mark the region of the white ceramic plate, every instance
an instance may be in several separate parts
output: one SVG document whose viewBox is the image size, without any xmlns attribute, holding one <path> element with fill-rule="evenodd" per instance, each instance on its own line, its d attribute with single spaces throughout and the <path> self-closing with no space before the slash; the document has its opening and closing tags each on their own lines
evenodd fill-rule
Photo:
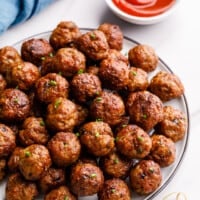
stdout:
<svg viewBox="0 0 200 200">
<path fill-rule="evenodd" d="M 174 163 L 168 167 L 162 169 L 163 180 L 161 186 L 154 192 L 147 196 L 140 196 L 136 195 L 133 191 L 132 195 L 132 199 L 137 200 L 151 200 L 162 190 L 163 190 L 174 176 L 176 171 L 177 171 L 182 161 L 187 147 L 189 135 L 189 114 L 187 102 L 186 98 L 183 94 L 181 97 L 173 100 L 166 103 L 167 105 L 171 105 L 185 113 L 187 120 L 188 125 L 186 131 L 185 137 L 180 141 L 176 143 L 176 159 Z M 49 36 L 51 32 L 49 31 L 50 32 L 39 33 L 41 34 L 34 35 L 21 41 L 20 41 L 13 45 L 20 53 L 21 44 L 26 40 L 33 38 L 42 38 L 49 39 Z M 125 37 L 124 38 L 123 48 L 122 52 L 123 54 L 127 54 L 128 50 L 139 43 L 132 39 Z M 173 73 L 171 69 L 159 58 L 159 63 L 157 69 L 153 72 L 149 73 L 149 79 L 159 71 L 161 70 L 163 71 L 167 71 Z M 5 190 L 6 180 L 4 180 L 0 185 L 0 199 L 4 200 L 5 196 Z M 96 195 L 88 197 L 82 197 L 78 199 L 80 200 L 97 200 L 97 199 Z M 83 33 L 93 29 L 84 28 L 80 28 Z M 44 198 L 40 197 L 39 197 L 35 199 L 37 200 L 41 200 Z"/>
</svg>

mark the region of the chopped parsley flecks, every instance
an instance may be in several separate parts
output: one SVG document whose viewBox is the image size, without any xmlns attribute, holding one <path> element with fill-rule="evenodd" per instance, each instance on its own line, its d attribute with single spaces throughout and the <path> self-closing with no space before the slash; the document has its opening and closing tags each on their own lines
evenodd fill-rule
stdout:
<svg viewBox="0 0 200 200">
<path fill-rule="evenodd" d="M 57 99 L 54 104 L 54 108 L 57 109 L 61 103 L 61 100 L 59 99 Z"/>
</svg>

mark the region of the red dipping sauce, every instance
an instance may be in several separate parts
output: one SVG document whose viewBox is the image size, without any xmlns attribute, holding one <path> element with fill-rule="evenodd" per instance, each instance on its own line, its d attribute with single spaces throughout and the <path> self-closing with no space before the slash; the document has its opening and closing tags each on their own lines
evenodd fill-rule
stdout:
<svg viewBox="0 0 200 200">
<path fill-rule="evenodd" d="M 158 15 L 163 13 L 169 9 L 171 7 L 172 7 L 176 0 L 112 0 L 117 7 L 121 10 L 128 14 L 135 16 L 142 17 L 150 17 Z"/>
</svg>

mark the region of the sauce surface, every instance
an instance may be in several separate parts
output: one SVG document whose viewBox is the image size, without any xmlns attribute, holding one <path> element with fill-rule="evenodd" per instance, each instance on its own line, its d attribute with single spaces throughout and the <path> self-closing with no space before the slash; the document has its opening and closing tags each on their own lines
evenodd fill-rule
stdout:
<svg viewBox="0 0 200 200">
<path fill-rule="evenodd" d="M 150 17 L 158 15 L 165 12 L 166 11 L 174 4 L 176 0 L 113 0 L 114 4 L 121 10 L 128 14 L 135 16 L 142 17 Z"/>
</svg>

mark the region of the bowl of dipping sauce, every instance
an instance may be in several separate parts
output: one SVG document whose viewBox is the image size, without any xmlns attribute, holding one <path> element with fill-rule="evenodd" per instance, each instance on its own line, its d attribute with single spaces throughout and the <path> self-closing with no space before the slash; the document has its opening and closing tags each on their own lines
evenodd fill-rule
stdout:
<svg viewBox="0 0 200 200">
<path fill-rule="evenodd" d="M 115 14 L 120 18 L 126 21 L 131 23 L 144 25 L 149 24 L 153 24 L 161 21 L 166 18 L 170 15 L 175 11 L 175 9 L 180 1 L 178 0 L 105 0 L 108 6 L 113 12 Z"/>
</svg>

